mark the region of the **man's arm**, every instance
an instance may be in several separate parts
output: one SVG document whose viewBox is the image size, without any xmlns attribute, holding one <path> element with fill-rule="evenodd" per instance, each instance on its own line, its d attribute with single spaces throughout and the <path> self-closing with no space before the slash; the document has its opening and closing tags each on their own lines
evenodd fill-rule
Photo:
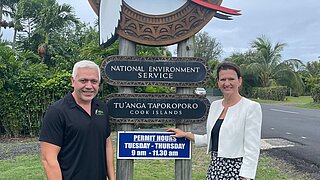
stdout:
<svg viewBox="0 0 320 180">
<path fill-rule="evenodd" d="M 115 176 L 114 161 L 114 151 L 113 149 L 111 137 L 109 136 L 106 141 L 106 155 L 107 165 L 107 169 L 108 179 L 111 180 L 115 180 Z"/>
<path fill-rule="evenodd" d="M 46 173 L 47 179 L 48 180 L 62 180 L 62 175 L 61 171 L 60 166 L 57 159 L 58 154 L 61 148 L 60 147 L 50 143 L 45 142 L 41 142 L 41 156 L 43 165 Z"/>
</svg>

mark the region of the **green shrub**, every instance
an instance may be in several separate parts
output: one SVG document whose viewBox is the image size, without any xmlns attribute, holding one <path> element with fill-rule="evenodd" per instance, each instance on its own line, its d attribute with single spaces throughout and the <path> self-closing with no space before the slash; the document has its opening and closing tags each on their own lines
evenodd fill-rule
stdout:
<svg viewBox="0 0 320 180">
<path fill-rule="evenodd" d="M 315 84 L 312 88 L 311 90 L 313 101 L 319 103 L 320 101 L 320 85 L 319 84 Z"/>
<path fill-rule="evenodd" d="M 285 100 L 285 96 L 287 92 L 287 87 L 285 86 L 273 86 L 271 87 L 254 87 L 252 90 L 252 98 L 261 99 L 266 99 L 270 100 L 283 101 Z"/>
</svg>

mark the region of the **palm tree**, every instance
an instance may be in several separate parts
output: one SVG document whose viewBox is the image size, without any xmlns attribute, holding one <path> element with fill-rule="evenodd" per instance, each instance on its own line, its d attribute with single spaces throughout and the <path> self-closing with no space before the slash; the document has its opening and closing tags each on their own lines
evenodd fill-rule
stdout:
<svg viewBox="0 0 320 180">
<path fill-rule="evenodd" d="M 72 6 L 66 4 L 60 5 L 55 1 L 57 0 L 42 0 L 42 6 L 35 19 L 36 26 L 36 32 L 40 34 L 42 34 L 44 39 L 42 44 L 40 45 L 38 50 L 43 57 L 44 62 L 47 60 L 46 57 L 48 54 L 48 48 L 50 36 L 50 34 L 58 31 L 68 25 L 75 24 L 79 23 L 78 18 L 77 19 L 73 10 Z"/>
<path fill-rule="evenodd" d="M 257 54 L 257 56 L 252 63 L 248 64 L 245 68 L 249 73 L 255 75 L 259 82 L 259 86 L 264 87 L 279 85 L 287 86 L 293 89 L 296 93 L 301 94 L 303 91 L 304 87 L 302 79 L 296 71 L 300 67 L 304 65 L 300 60 L 296 59 L 290 59 L 281 61 L 281 52 L 287 44 L 283 43 L 277 43 L 273 45 L 269 39 L 262 35 L 252 42 L 252 47 Z"/>
<path fill-rule="evenodd" d="M 39 30 L 43 30 L 45 35 L 44 34 L 45 40 L 44 40 L 48 45 L 49 39 L 49 34 L 52 32 L 59 30 L 69 24 L 78 22 L 78 20 L 74 14 L 72 6 L 66 4 L 60 5 L 55 1 L 57 0 L 44 0 L 43 5 L 43 6 L 36 19 L 37 27 Z"/>
<path fill-rule="evenodd" d="M 10 26 L 13 26 L 14 32 L 12 43 L 12 48 L 14 52 L 16 48 L 16 43 L 17 35 L 18 31 L 19 31 L 23 30 L 22 26 L 20 22 L 20 20 L 18 16 L 18 4 L 23 0 L 11 0 L 8 6 L 8 12 L 12 20 L 10 23 L 13 24 Z"/>
<path fill-rule="evenodd" d="M 10 0 L 1 0 L 0 3 L 0 23 L 2 21 L 3 15 L 8 16 L 9 15 L 7 11 L 4 9 L 7 9 L 8 5 Z M 3 26 L 0 26 L 0 33 L 1 31 L 1 27 Z"/>
<path fill-rule="evenodd" d="M 3 15 L 7 17 L 13 17 L 12 11 L 13 13 L 14 9 L 14 5 L 19 1 L 17 0 L 0 0 L 0 35 L 1 33 L 1 28 L 2 26 L 6 28 L 6 27 L 10 27 L 10 28 L 14 26 L 14 21 L 8 22 L 7 22 L 4 20 L 2 20 L 3 16 Z"/>
</svg>

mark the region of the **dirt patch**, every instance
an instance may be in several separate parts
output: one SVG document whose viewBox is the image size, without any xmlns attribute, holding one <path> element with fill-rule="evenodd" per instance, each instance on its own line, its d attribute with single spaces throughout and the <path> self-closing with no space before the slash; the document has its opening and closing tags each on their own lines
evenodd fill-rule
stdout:
<svg viewBox="0 0 320 180">
<path fill-rule="evenodd" d="M 279 148 L 280 149 L 275 149 L 263 150 L 261 153 L 267 156 L 272 158 L 274 163 L 272 165 L 273 167 L 277 167 L 279 170 L 288 174 L 292 177 L 293 177 L 306 180 L 311 180 L 320 179 L 320 167 L 305 161 L 294 156 L 288 153 L 288 152 L 283 149 Z"/>
<path fill-rule="evenodd" d="M 0 160 L 8 159 L 12 159 L 20 155 L 32 154 L 39 153 L 40 151 L 40 144 L 38 140 L 37 139 L 23 138 L 1 138 L 0 141 Z"/>
</svg>

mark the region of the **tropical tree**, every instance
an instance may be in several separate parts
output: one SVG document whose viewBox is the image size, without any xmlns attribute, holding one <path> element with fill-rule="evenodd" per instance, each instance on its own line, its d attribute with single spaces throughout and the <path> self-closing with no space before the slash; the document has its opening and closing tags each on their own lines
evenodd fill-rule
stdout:
<svg viewBox="0 0 320 180">
<path fill-rule="evenodd" d="M 241 94 L 246 95 L 250 95 L 250 92 L 253 87 L 257 87 L 261 86 L 261 84 L 259 80 L 256 76 L 255 72 L 254 72 L 247 70 L 247 68 L 250 64 L 255 63 L 259 56 L 257 52 L 254 50 L 251 49 L 246 52 L 240 53 L 241 52 L 236 52 L 231 55 L 231 56 L 224 59 L 224 61 L 228 61 L 232 62 L 236 64 L 240 67 L 242 73 L 243 79 L 242 87 L 241 90 Z"/>
<path fill-rule="evenodd" d="M 28 37 L 21 36 L 20 40 L 24 48 L 28 49 L 31 47 L 34 49 L 29 49 L 35 51 L 34 47 L 37 46 L 38 53 L 43 57 L 43 62 L 47 64 L 50 68 L 52 65 L 50 61 L 51 56 L 50 52 L 53 48 L 49 46 L 53 38 L 51 38 L 55 33 L 60 34 L 58 33 L 67 27 L 76 26 L 79 22 L 71 6 L 66 4 L 59 5 L 55 0 L 32 0 L 30 1 L 24 1 L 18 5 L 20 10 L 18 14 L 24 26 L 27 33 Z"/>
<path fill-rule="evenodd" d="M 305 94 L 310 95 L 313 87 L 314 88 L 317 84 L 320 84 L 320 60 L 316 61 L 311 61 L 306 63 L 306 66 L 304 70 L 300 72 L 300 74 L 304 82 L 305 86 Z"/>
<path fill-rule="evenodd" d="M 9 12 L 6 10 L 9 6 L 10 2 L 10 0 L 1 0 L 0 3 L 0 35 L 1 33 L 1 28 L 3 27 L 7 27 L 6 23 L 7 24 L 8 23 L 4 20 L 3 19 L 3 15 L 8 16 L 9 16 Z"/>
<path fill-rule="evenodd" d="M 12 42 L 12 48 L 15 52 L 16 50 L 16 44 L 17 34 L 18 32 L 23 30 L 23 27 L 20 22 L 21 22 L 20 19 L 18 12 L 18 9 L 20 2 L 25 1 L 27 0 L 11 0 L 8 6 L 8 13 L 12 20 L 9 22 L 10 26 L 11 27 L 15 30 L 14 31 Z"/>
<path fill-rule="evenodd" d="M 38 15 L 35 21 L 37 23 L 36 27 L 38 31 L 42 31 L 44 34 L 44 42 L 45 44 L 49 44 L 49 37 L 50 33 L 60 30 L 67 25 L 73 23 L 77 23 L 79 22 L 74 13 L 73 10 L 72 6 L 66 4 L 60 5 L 55 1 L 57 0 L 44 0 L 40 3 L 42 3 L 42 7 L 40 11 L 37 15 Z"/>
<path fill-rule="evenodd" d="M 114 43 L 107 48 L 102 47 L 104 46 L 99 45 L 99 33 L 97 29 L 97 26 L 93 27 L 89 27 L 85 26 L 85 27 L 78 26 L 79 30 L 83 33 L 77 33 L 75 34 L 79 37 L 73 39 L 78 39 L 77 41 L 82 43 L 77 46 L 80 47 L 80 53 L 79 57 L 82 59 L 96 60 L 99 61 L 98 64 L 100 64 L 104 58 L 105 59 L 107 56 L 114 55 L 118 55 L 119 53 L 119 41 L 114 42 Z"/>
<path fill-rule="evenodd" d="M 195 35 L 194 42 L 194 56 L 197 57 L 204 59 L 208 64 L 210 71 L 211 69 L 210 78 L 208 82 L 205 86 L 210 88 L 212 87 L 216 87 L 216 81 L 215 68 L 219 61 L 219 59 L 222 54 L 222 45 L 215 38 L 210 36 L 207 32 L 203 31 L 205 32 L 200 32 Z"/>
<path fill-rule="evenodd" d="M 222 52 L 222 46 L 215 38 L 210 36 L 207 32 L 200 32 L 195 35 L 194 50 L 194 55 L 195 57 L 199 57 L 204 59 L 207 61 L 212 60 L 216 60 L 221 56 Z"/>
<path fill-rule="evenodd" d="M 14 20 L 15 14 L 16 6 L 19 0 L 1 0 L 0 3 L 0 35 L 1 33 L 1 29 L 2 27 L 7 28 L 7 27 L 11 28 L 15 28 L 16 27 L 15 24 L 16 21 Z M 13 18 L 13 20 L 9 21 L 7 21 L 3 19 L 3 15 L 9 18 Z"/>
<path fill-rule="evenodd" d="M 311 76 L 316 77 L 320 77 L 320 60 L 316 61 L 307 62 L 306 67 L 306 68 L 310 74 Z"/>
<path fill-rule="evenodd" d="M 303 65 L 302 60 L 294 59 L 290 59 L 282 61 L 281 58 L 281 52 L 284 48 L 286 44 L 278 42 L 273 45 L 271 41 L 262 35 L 262 36 L 253 41 L 251 46 L 255 52 L 255 56 L 249 64 L 242 67 L 250 74 L 255 75 L 260 87 L 265 87 L 278 85 L 287 86 L 293 89 L 293 91 L 299 95 L 299 94 L 303 93 L 304 87 L 303 82 L 301 78 L 297 72 Z"/>
<path fill-rule="evenodd" d="M 137 55 L 140 56 L 155 56 L 170 57 L 172 56 L 171 52 L 165 47 L 152 47 L 148 46 L 138 45 L 137 48 Z"/>
<path fill-rule="evenodd" d="M 208 81 L 206 85 L 205 86 L 205 87 L 210 88 L 218 88 L 217 85 L 217 79 L 216 70 L 219 63 L 219 61 L 214 59 L 212 61 L 211 59 L 208 63 L 208 67 L 210 70 L 210 76 Z"/>
<path fill-rule="evenodd" d="M 21 29 L 17 35 L 17 45 L 19 50 L 28 50 L 36 52 L 37 49 L 39 45 L 43 42 L 42 38 L 40 34 L 36 32 L 36 23 L 35 21 L 39 12 L 41 11 L 42 5 L 41 0 L 20 0 L 17 6 L 17 10 L 16 19 L 19 23 Z"/>
</svg>

